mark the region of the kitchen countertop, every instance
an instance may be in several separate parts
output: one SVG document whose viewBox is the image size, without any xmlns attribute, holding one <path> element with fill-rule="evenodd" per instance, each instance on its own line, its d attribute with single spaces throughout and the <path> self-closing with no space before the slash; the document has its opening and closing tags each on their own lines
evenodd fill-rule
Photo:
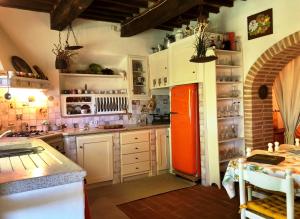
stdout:
<svg viewBox="0 0 300 219">
<path fill-rule="evenodd" d="M 61 133 L 65 136 L 74 136 L 90 134 L 97 134 L 104 133 L 119 132 L 130 131 L 147 129 L 164 128 L 169 128 L 170 126 L 170 124 L 160 124 L 154 125 L 150 124 L 148 125 L 143 125 L 145 126 L 137 125 L 125 125 L 124 128 L 116 129 L 112 129 L 94 128 L 89 128 L 88 130 L 76 129 L 63 129 L 65 130 Z"/>
<path fill-rule="evenodd" d="M 1 167 L 0 172 L 0 195 L 5 195 L 50 187 L 82 181 L 86 175 L 86 172 L 79 166 L 40 139 L 29 139 L 33 147 L 40 146 L 46 149 L 38 154 L 40 155 L 35 154 L 36 158 L 30 157 L 27 155 L 11 157 L 9 163 L 6 162 L 5 168 Z M 5 163 L 5 158 L 0 158 L 1 160 L 0 165 Z M 5 139 L 1 139 L 2 145 L 6 143 Z M 9 164 L 14 164 L 11 170 Z M 10 144 L 7 138 L 7 147 Z M 22 158 L 22 162 L 18 160 Z M 16 160 L 12 161 L 14 157 Z"/>
</svg>

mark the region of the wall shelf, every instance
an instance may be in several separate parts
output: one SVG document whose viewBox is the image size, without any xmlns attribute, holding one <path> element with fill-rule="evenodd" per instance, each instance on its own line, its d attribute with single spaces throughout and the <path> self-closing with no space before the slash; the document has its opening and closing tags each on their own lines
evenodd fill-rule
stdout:
<svg viewBox="0 0 300 219">
<path fill-rule="evenodd" d="M 113 75 L 96 74 L 90 74 L 74 73 L 59 73 L 60 76 L 71 77 L 95 77 L 99 78 L 97 77 L 102 78 L 123 78 L 123 76 L 118 74 L 117 76 L 117 74 Z"/>
<path fill-rule="evenodd" d="M 242 137 L 236 137 L 238 138 L 233 138 L 222 140 L 219 141 L 219 144 L 232 142 L 236 141 L 240 141 L 245 139 Z"/>
<path fill-rule="evenodd" d="M 218 81 L 215 83 L 223 85 L 229 84 L 228 85 L 236 84 L 240 84 L 243 82 L 239 81 Z"/>
<path fill-rule="evenodd" d="M 240 97 L 223 97 L 225 98 L 218 97 L 217 99 L 218 101 L 227 100 L 234 100 L 243 99 Z"/>
<path fill-rule="evenodd" d="M 229 69 L 234 68 L 241 68 L 241 66 L 237 65 L 222 65 L 220 64 L 215 66 L 218 68 L 231 68 Z"/>
<path fill-rule="evenodd" d="M 226 117 L 219 117 L 218 119 L 219 121 L 231 119 L 240 119 L 244 117 L 242 116 L 230 116 Z"/>
<path fill-rule="evenodd" d="M 227 54 L 231 55 L 235 54 L 239 55 L 237 54 L 241 54 L 241 51 L 231 50 L 225 50 L 215 49 L 214 51 L 218 54 Z"/>
</svg>

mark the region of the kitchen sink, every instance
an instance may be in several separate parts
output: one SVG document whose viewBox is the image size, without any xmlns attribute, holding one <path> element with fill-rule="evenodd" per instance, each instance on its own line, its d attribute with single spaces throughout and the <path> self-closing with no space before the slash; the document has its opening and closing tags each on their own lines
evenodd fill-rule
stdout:
<svg viewBox="0 0 300 219">
<path fill-rule="evenodd" d="M 0 151 L 0 158 L 6 157 L 19 156 L 32 154 L 36 154 L 41 152 L 45 149 L 43 147 L 39 146 L 35 147 L 25 147 L 21 148 L 5 149 L 1 148 Z"/>
</svg>

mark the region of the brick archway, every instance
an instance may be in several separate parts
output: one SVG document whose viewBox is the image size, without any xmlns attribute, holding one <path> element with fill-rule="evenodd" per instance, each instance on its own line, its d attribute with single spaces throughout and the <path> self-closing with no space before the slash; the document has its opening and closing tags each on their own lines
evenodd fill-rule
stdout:
<svg viewBox="0 0 300 219">
<path fill-rule="evenodd" d="M 283 39 L 272 46 L 261 55 L 252 66 L 249 71 L 246 78 L 244 88 L 244 99 L 245 121 L 245 139 L 247 147 L 261 148 L 265 148 L 268 142 L 273 142 L 273 127 L 272 104 L 272 86 L 275 79 L 278 74 L 291 60 L 300 55 L 300 30 Z M 269 94 L 266 99 L 262 100 L 258 97 L 258 90 L 260 86 L 266 84 L 269 89 Z"/>
</svg>

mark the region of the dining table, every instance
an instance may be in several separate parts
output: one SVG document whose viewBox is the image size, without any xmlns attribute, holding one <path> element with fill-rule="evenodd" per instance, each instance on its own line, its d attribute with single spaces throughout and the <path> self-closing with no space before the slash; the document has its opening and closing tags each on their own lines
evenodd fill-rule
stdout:
<svg viewBox="0 0 300 219">
<path fill-rule="evenodd" d="M 292 172 L 292 176 L 294 180 L 294 183 L 296 195 L 300 195 L 300 147 L 298 146 L 286 144 L 281 144 L 278 151 L 274 152 L 269 152 L 266 150 L 253 150 L 249 156 L 252 156 L 258 154 L 263 154 L 268 155 L 279 156 L 284 157 L 284 161 L 280 162 L 279 164 L 275 165 L 263 163 L 251 162 L 245 161 L 245 168 L 253 171 L 262 172 L 266 174 L 281 178 L 285 178 L 285 170 L 289 168 Z M 241 158 L 247 159 L 247 155 L 243 157 L 236 158 L 229 161 L 222 183 L 223 186 L 226 190 L 229 197 L 231 198 L 235 197 L 236 193 L 235 192 L 235 188 L 234 184 L 239 181 L 239 170 L 238 166 L 239 160 Z"/>
</svg>

